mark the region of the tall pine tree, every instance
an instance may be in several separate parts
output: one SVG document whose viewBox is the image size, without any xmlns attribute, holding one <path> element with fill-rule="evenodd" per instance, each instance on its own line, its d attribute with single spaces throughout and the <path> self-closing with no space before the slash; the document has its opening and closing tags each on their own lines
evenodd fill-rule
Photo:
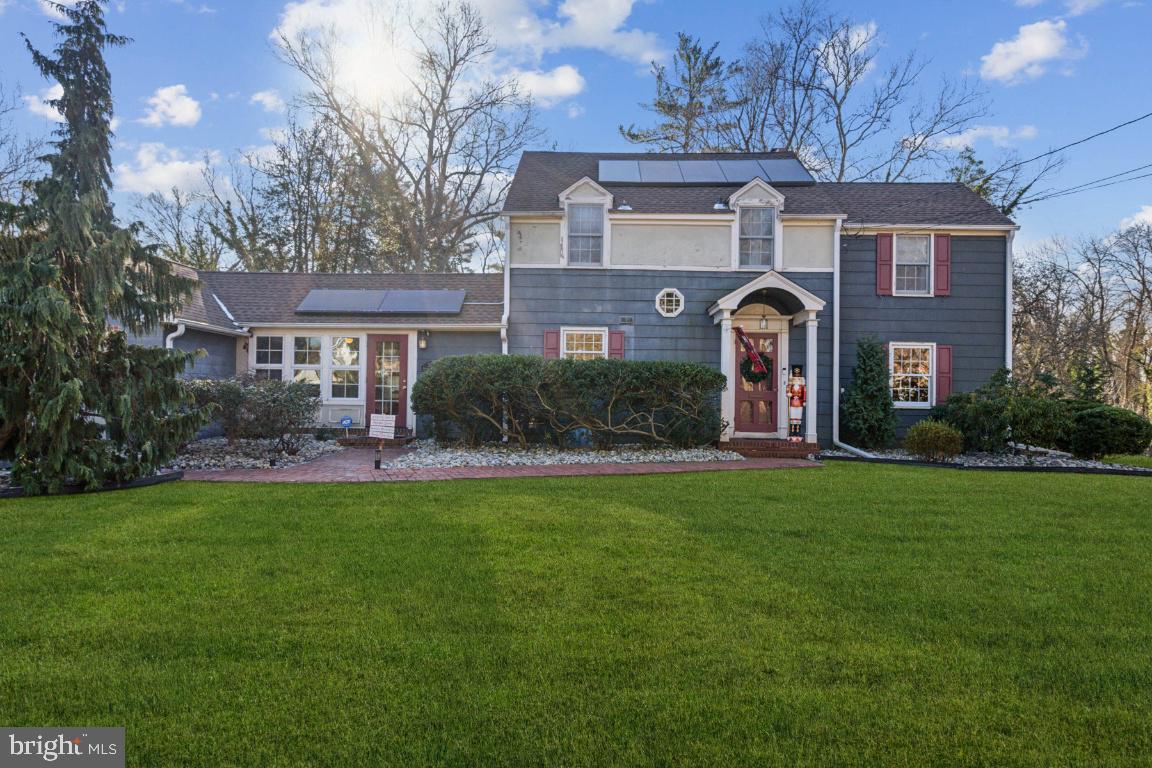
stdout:
<svg viewBox="0 0 1152 768">
<path fill-rule="evenodd" d="M 172 273 L 154 248 L 142 246 L 137 239 L 139 225 L 118 226 L 110 200 L 112 92 L 110 76 L 102 55 L 105 49 L 129 42 L 106 31 L 102 1 L 85 0 L 72 6 L 53 4 L 65 20 L 54 25 L 62 40 L 49 57 L 25 41 L 41 74 L 61 84 L 64 94 L 50 104 L 64 117 L 45 160 L 49 175 L 33 184 L 29 204 L 0 208 L 0 455 L 14 456 L 13 481 L 29 493 L 58 492 L 71 481 L 93 488 L 154 473 L 203 425 L 207 414 L 196 409 L 179 376 L 193 356 L 175 351 L 129 345 L 124 329 L 143 334 L 174 314 L 193 283 Z"/>
<path fill-rule="evenodd" d="M 705 152 L 723 149 L 721 138 L 730 126 L 733 109 L 742 103 L 729 98 L 728 82 L 738 70 L 736 65 L 727 64 L 715 53 L 718 43 L 705 50 L 698 39 L 679 32 L 678 46 L 673 63 L 673 72 L 669 73 L 665 66 L 653 63 L 652 72 L 656 79 L 656 96 L 654 102 L 641 105 L 661 119 L 655 126 L 639 128 L 634 125 L 619 127 L 621 135 L 630 142 L 648 145 L 660 152 Z"/>
</svg>

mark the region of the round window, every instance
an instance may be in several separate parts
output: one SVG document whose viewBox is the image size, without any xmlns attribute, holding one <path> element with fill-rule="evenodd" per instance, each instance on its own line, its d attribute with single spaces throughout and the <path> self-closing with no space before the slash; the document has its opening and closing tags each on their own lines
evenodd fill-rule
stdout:
<svg viewBox="0 0 1152 768">
<path fill-rule="evenodd" d="M 656 298 L 656 309 L 663 317 L 675 317 L 681 313 L 684 307 L 684 295 L 674 288 L 668 288 L 661 291 Z"/>
</svg>

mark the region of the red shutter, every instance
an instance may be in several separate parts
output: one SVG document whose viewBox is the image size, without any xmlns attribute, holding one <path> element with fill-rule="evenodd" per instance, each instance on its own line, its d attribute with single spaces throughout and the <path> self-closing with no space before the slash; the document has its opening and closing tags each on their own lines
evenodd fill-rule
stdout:
<svg viewBox="0 0 1152 768">
<path fill-rule="evenodd" d="M 953 360 L 952 347 L 948 345 L 936 345 L 936 372 L 935 377 L 936 403 L 944 403 L 952 392 L 953 372 Z"/>
<path fill-rule="evenodd" d="M 624 351 L 625 347 L 625 333 L 622 331 L 609 331 L 608 338 L 608 357 L 612 359 L 623 359 L 625 355 Z"/>
<path fill-rule="evenodd" d="M 560 330 L 546 330 L 544 333 L 544 358 L 560 358 Z"/>
<path fill-rule="evenodd" d="M 893 235 L 890 233 L 876 234 L 876 295 L 889 296 L 893 295 Z"/>
<path fill-rule="evenodd" d="M 934 296 L 950 296 L 950 282 L 951 256 L 950 252 L 951 236 L 946 234 L 936 234 L 935 239 L 935 253 Z"/>
</svg>

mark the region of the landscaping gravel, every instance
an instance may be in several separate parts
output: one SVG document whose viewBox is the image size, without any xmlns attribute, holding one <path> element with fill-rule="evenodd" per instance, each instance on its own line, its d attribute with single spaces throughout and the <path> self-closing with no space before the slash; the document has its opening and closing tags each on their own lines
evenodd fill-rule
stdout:
<svg viewBox="0 0 1152 768">
<path fill-rule="evenodd" d="M 1143 472 L 1152 472 L 1150 469 L 1083 459 L 1076 459 L 1065 454 L 1055 453 L 1046 455 L 972 453 L 958 456 L 951 463 L 969 467 L 1052 467 L 1095 470 L 1106 469 L 1135 470 Z M 920 461 L 920 459 L 902 450 L 869 451 L 874 456 L 881 459 L 905 461 Z M 840 450 L 823 450 L 818 457 L 854 457 L 851 453 Z"/>
<path fill-rule="evenodd" d="M 497 445 L 475 448 L 439 446 L 433 439 L 416 442 L 413 448 L 402 455 L 385 463 L 387 468 L 431 468 L 594 464 L 626 464 L 645 463 L 739 461 L 744 459 L 739 454 L 710 447 L 686 449 L 666 448 L 651 448 L 633 445 L 623 446 L 608 450 L 561 450 L 545 447 L 520 448 Z"/>
<path fill-rule="evenodd" d="M 183 453 L 170 463 L 170 468 L 178 470 L 198 470 L 252 468 L 270 468 L 270 459 L 275 458 L 275 467 L 286 467 L 313 460 L 325 454 L 343 450 L 335 441 L 322 441 L 309 437 L 303 439 L 300 451 L 295 456 L 275 452 L 276 439 L 252 439 L 236 440 L 230 445 L 225 438 L 210 438 L 198 440 L 189 444 Z"/>
</svg>

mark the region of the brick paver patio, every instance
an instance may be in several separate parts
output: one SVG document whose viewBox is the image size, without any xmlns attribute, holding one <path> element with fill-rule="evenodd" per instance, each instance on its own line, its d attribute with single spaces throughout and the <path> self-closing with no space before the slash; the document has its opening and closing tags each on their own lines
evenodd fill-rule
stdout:
<svg viewBox="0 0 1152 768">
<path fill-rule="evenodd" d="M 317 482 L 379 482 L 530 477 L 632 475 L 690 472 L 820 467 L 818 463 L 803 459 L 757 458 L 731 462 L 701 462 L 478 467 L 402 469 L 373 469 L 373 450 L 369 448 L 349 448 L 340 452 L 328 454 L 314 461 L 285 468 L 214 470 L 188 470 L 184 476 L 186 480 L 208 481 L 310 483 Z M 403 453 L 403 448 L 385 449 L 383 456 L 385 461 Z"/>
</svg>

